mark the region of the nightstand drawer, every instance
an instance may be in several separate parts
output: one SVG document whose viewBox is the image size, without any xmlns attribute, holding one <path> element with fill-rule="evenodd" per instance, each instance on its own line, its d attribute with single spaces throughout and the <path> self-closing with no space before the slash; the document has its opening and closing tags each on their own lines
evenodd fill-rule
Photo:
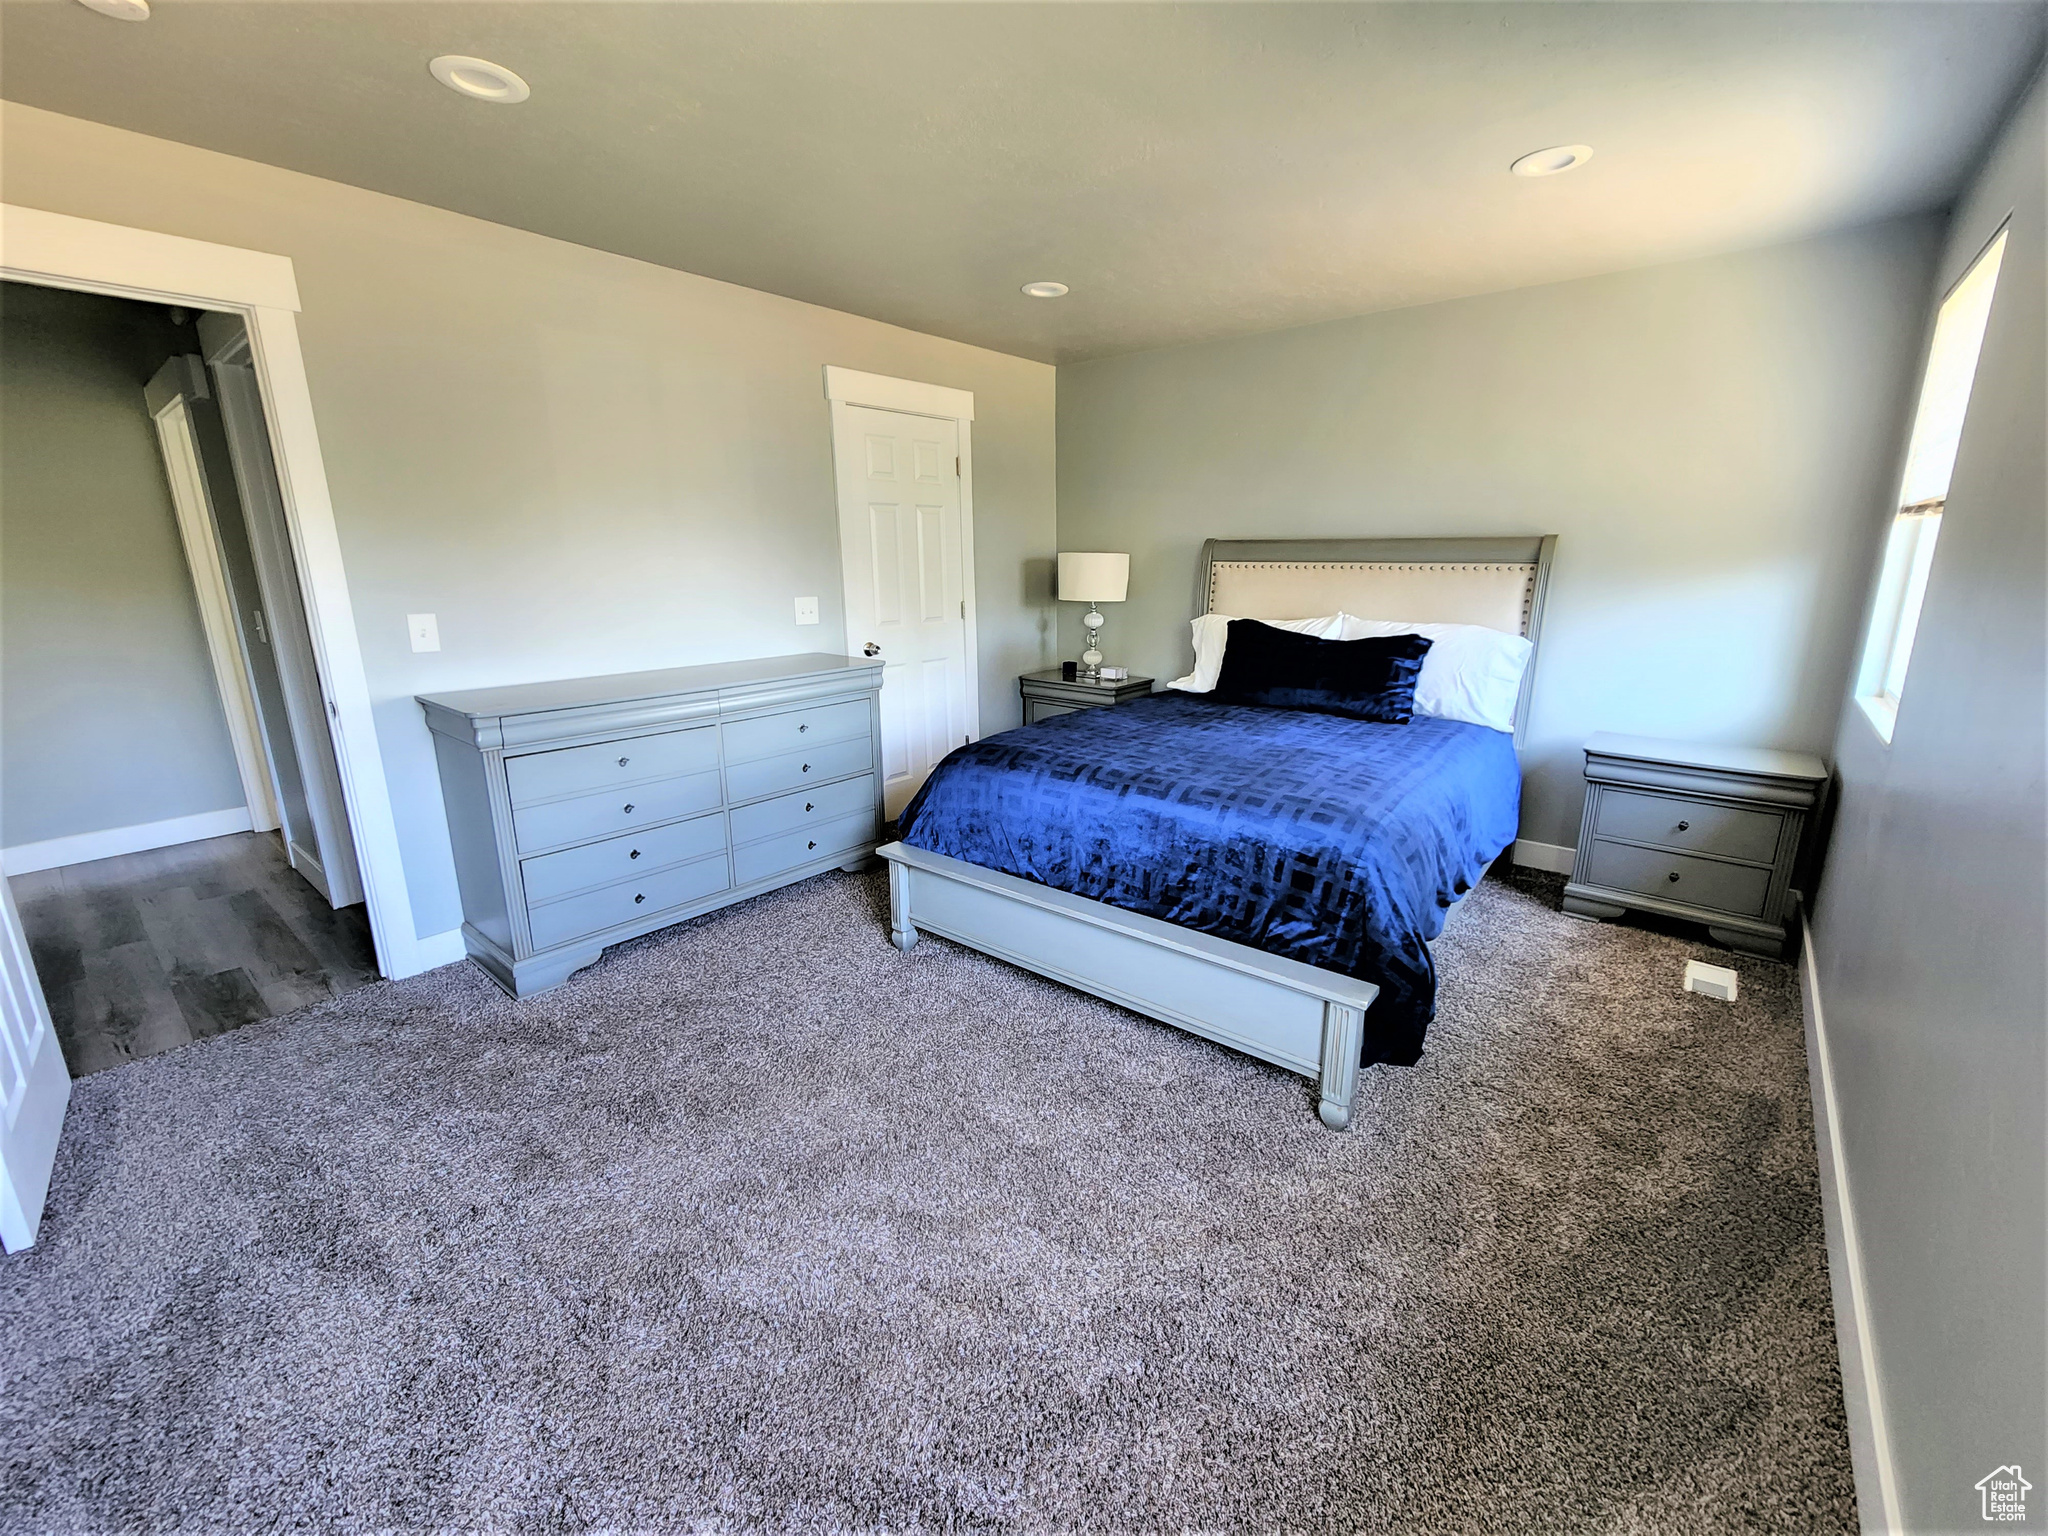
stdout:
<svg viewBox="0 0 2048 1536">
<path fill-rule="evenodd" d="M 1665 847 L 1711 853 L 1761 864 L 1774 862 L 1784 818 L 1775 813 L 1609 788 L 1601 789 L 1595 830 L 1599 835 L 1657 844 Z"/>
<path fill-rule="evenodd" d="M 1656 897 L 1675 903 L 1745 917 L 1759 917 L 1763 914 L 1773 871 L 1607 841 L 1596 840 L 1585 878 L 1587 884 Z"/>
</svg>

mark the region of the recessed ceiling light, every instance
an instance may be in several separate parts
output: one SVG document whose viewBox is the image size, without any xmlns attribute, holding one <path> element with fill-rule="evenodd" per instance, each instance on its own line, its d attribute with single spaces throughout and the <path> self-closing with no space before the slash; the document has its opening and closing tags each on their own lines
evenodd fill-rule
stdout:
<svg viewBox="0 0 2048 1536">
<path fill-rule="evenodd" d="M 1514 175 L 1531 178 L 1551 176 L 1579 167 L 1592 157 L 1593 151 L 1589 145 L 1573 144 L 1542 149 L 1516 159 L 1509 168 Z"/>
<path fill-rule="evenodd" d="M 151 13 L 149 0 L 78 0 L 87 8 L 106 16 L 126 21 L 142 21 L 148 19 Z"/>
<path fill-rule="evenodd" d="M 470 56 L 448 55 L 434 58 L 428 66 L 434 78 L 458 93 L 480 100 L 503 104 L 523 103 L 530 95 L 530 88 L 520 76 L 503 66 Z"/>
<path fill-rule="evenodd" d="M 1022 291 L 1025 295 L 1037 298 L 1055 298 L 1066 295 L 1070 291 L 1068 285 L 1055 281 L 1033 281 L 1022 286 Z"/>
</svg>

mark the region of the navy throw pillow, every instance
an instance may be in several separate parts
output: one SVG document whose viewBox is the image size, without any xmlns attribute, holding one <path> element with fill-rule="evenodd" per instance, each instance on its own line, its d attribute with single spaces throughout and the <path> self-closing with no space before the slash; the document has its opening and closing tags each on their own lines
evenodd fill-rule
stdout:
<svg viewBox="0 0 2048 1536">
<path fill-rule="evenodd" d="M 1328 640 L 1278 628 L 1253 620 L 1232 620 L 1214 697 L 1217 701 L 1328 712 L 1374 722 L 1406 724 L 1412 720 L 1414 690 L 1431 640 L 1412 634 L 1348 640 Z"/>
</svg>

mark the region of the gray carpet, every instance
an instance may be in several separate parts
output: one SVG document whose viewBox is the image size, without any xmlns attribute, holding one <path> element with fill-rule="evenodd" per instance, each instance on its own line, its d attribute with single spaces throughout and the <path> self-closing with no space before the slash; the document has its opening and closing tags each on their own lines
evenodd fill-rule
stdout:
<svg viewBox="0 0 2048 1536">
<path fill-rule="evenodd" d="M 0 1266 L 0 1530 L 23 1531 L 958 1529 L 1433 1531 L 1850 1531 L 1855 1523 L 1793 974 L 1744 959 L 1737 1006 L 1680 993 L 1682 960 L 1721 953 L 1678 936 L 1580 924 L 1555 912 L 1555 882 L 1488 880 L 1439 942 L 1440 1013 L 1420 1068 L 1369 1070 L 1352 1134 L 1323 1130 L 1307 1083 L 929 937 L 908 957 L 888 946 L 880 878 L 831 875 L 619 949 L 557 994 L 513 1004 L 467 965 L 385 984 L 79 1083 L 40 1246 Z"/>
</svg>

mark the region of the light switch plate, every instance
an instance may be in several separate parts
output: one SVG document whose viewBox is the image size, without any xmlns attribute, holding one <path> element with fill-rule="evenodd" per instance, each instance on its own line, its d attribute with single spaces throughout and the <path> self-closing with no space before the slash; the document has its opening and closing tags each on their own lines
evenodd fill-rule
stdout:
<svg viewBox="0 0 2048 1536">
<path fill-rule="evenodd" d="M 412 651 L 417 652 L 438 652 L 441 648 L 436 615 L 431 613 L 408 614 L 407 621 Z"/>
<path fill-rule="evenodd" d="M 795 622 L 799 625 L 812 625 L 820 622 L 819 607 L 819 600 L 815 595 L 795 598 Z"/>
</svg>

